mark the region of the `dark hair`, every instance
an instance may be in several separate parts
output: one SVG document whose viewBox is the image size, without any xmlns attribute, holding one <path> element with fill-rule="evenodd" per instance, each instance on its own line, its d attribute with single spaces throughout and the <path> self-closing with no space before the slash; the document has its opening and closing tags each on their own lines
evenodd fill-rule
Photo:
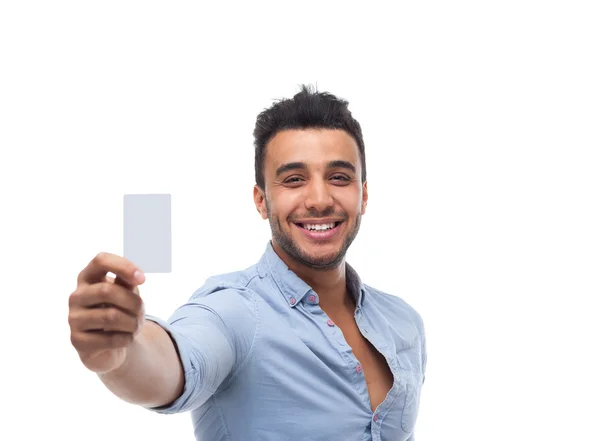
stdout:
<svg viewBox="0 0 600 441">
<path fill-rule="evenodd" d="M 361 163 L 362 175 L 362 182 L 366 182 L 366 172 L 365 149 L 360 124 L 353 117 L 348 108 L 348 102 L 329 93 L 314 91 L 308 85 L 301 85 L 301 91 L 291 99 L 282 99 L 260 113 L 257 118 L 254 131 L 255 161 L 255 175 L 256 183 L 261 189 L 265 190 L 264 171 L 264 165 L 266 154 L 266 145 L 277 133 L 284 130 L 295 129 L 321 128 L 326 129 L 340 129 L 345 131 L 354 138 L 358 146 Z"/>
</svg>

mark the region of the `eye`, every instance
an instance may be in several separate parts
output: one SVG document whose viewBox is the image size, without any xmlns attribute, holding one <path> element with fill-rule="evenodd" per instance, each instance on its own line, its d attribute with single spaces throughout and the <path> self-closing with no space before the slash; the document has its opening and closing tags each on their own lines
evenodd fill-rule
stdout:
<svg viewBox="0 0 600 441">
<path fill-rule="evenodd" d="M 297 184 L 301 182 L 302 180 L 302 178 L 298 176 L 292 176 L 284 181 L 284 184 Z"/>
<path fill-rule="evenodd" d="M 338 174 L 333 176 L 332 175 L 332 179 L 335 181 L 342 182 L 349 182 L 350 180 L 351 179 L 342 174 Z"/>
</svg>

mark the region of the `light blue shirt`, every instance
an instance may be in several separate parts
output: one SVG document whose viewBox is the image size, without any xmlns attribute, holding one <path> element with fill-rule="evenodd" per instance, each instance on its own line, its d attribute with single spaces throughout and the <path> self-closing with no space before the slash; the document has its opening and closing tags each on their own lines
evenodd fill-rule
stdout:
<svg viewBox="0 0 600 441">
<path fill-rule="evenodd" d="M 347 287 L 356 300 L 355 320 L 362 334 L 386 359 L 394 378 L 393 386 L 382 403 L 372 412 L 364 375 L 358 361 L 340 330 L 319 306 L 319 295 L 286 266 L 274 251 L 270 241 L 264 254 L 258 263 L 242 271 L 211 277 L 192 296 L 188 302 L 176 310 L 167 322 L 151 315 L 146 318 L 161 325 L 172 337 L 180 355 L 185 375 L 185 387 L 182 395 L 169 406 L 150 409 L 164 414 L 191 411 L 195 438 L 202 441 L 338 441 L 413 441 L 422 385 L 425 377 L 426 357 L 424 325 L 420 315 L 402 299 L 382 292 L 364 284 L 350 265 L 346 264 Z"/>
</svg>

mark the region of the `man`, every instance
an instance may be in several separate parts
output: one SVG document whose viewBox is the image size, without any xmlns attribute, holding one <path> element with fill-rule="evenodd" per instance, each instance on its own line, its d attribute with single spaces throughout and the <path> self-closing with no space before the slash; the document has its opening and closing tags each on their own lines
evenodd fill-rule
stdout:
<svg viewBox="0 0 600 441">
<path fill-rule="evenodd" d="M 260 215 L 270 223 L 272 236 L 260 261 L 243 271 L 212 277 L 167 321 L 145 314 L 138 288 L 145 278 L 132 263 L 119 256 L 100 252 L 79 275 L 77 288 L 70 297 L 71 340 L 85 366 L 98 374 L 106 386 L 119 398 L 161 413 L 191 412 L 196 440 L 223 440 L 367 440 L 398 441 L 413 440 L 426 362 L 424 325 L 419 314 L 399 297 L 384 293 L 363 283 L 353 268 L 345 262 L 345 254 L 358 232 L 368 199 L 364 146 L 361 128 L 348 109 L 348 103 L 328 93 L 314 92 L 305 86 L 293 98 L 280 101 L 258 115 L 255 130 L 255 204 Z M 106 275 L 114 272 L 116 281 Z"/>
</svg>

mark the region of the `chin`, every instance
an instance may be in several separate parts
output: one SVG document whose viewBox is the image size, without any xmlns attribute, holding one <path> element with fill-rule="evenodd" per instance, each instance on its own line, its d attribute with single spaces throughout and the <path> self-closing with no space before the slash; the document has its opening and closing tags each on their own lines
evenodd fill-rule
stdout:
<svg viewBox="0 0 600 441">
<path fill-rule="evenodd" d="M 334 249 L 325 251 L 315 250 L 315 246 L 310 246 L 306 247 L 302 246 L 297 249 L 301 252 L 292 257 L 305 265 L 315 269 L 324 269 L 322 270 L 332 269 L 336 267 L 342 262 L 345 257 L 340 246 L 335 246 L 329 243 L 326 247 Z M 316 247 L 322 247 L 325 245 L 316 245 Z"/>
<path fill-rule="evenodd" d="M 344 255 L 340 255 L 329 258 L 321 260 L 311 261 L 309 266 L 314 269 L 325 271 L 330 270 L 337 268 L 341 265 L 344 260 Z"/>
</svg>

